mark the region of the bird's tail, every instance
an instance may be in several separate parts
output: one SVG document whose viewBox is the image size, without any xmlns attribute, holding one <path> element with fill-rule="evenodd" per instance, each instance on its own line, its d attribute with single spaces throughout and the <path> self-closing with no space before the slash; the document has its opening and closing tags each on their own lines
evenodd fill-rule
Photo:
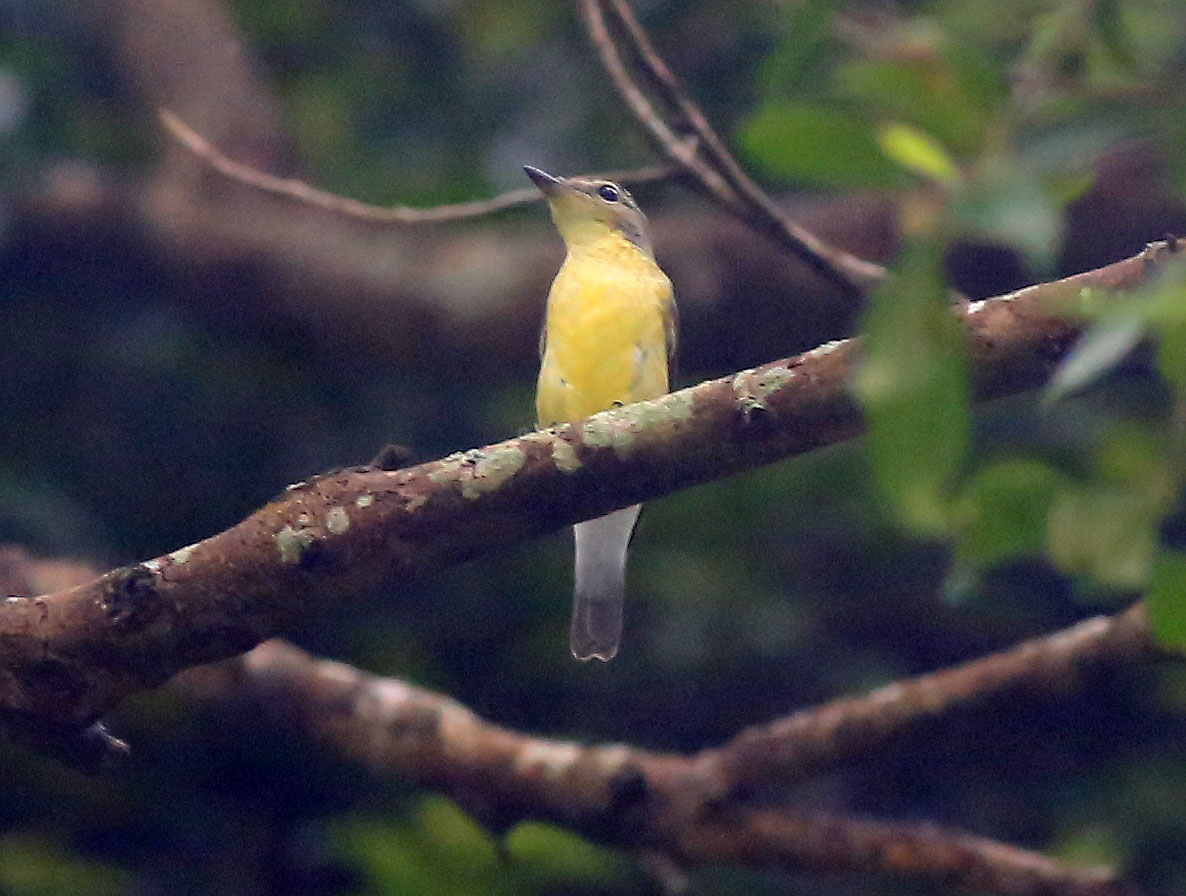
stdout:
<svg viewBox="0 0 1186 896">
<path fill-rule="evenodd" d="M 573 526 L 575 550 L 574 599 L 570 634 L 570 645 L 573 655 L 581 661 L 595 657 L 606 662 L 616 654 L 621 639 L 627 548 L 642 505 L 636 505 Z"/>
</svg>

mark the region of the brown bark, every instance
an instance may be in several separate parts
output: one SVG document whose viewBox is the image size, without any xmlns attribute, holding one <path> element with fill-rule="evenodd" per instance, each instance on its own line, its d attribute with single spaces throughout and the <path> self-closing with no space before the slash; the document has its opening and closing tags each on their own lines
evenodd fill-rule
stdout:
<svg viewBox="0 0 1186 896">
<path fill-rule="evenodd" d="M 0 608 L 0 709 L 72 725 L 87 725 L 129 693 L 158 683 L 185 667 L 238 653 L 379 583 L 427 575 L 480 553 L 625 506 L 836 442 L 858 433 L 861 422 L 847 390 L 859 345 L 850 339 L 629 407 L 403 470 L 354 467 L 291 486 L 284 494 L 231 529 L 153 560 L 112 571 L 88 585 L 31 598 L 8 599 Z M 1053 314 L 1084 285 L 1119 288 L 1139 284 L 1174 248 L 1159 243 L 1137 256 L 1095 271 L 966 306 L 958 312 L 966 325 L 977 394 L 986 397 L 1023 388 L 1041 380 L 1072 343 L 1078 326 Z"/>
<path fill-rule="evenodd" d="M 718 749 L 690 756 L 651 752 L 624 745 L 587 746 L 533 737 L 493 725 L 452 700 L 396 680 L 373 677 L 340 663 L 318 660 L 283 642 L 268 641 L 239 660 L 187 672 L 175 684 L 190 695 L 212 700 L 245 695 L 266 714 L 288 723 L 329 749 L 382 775 L 392 775 L 444 792 L 497 834 L 526 819 L 550 820 L 606 844 L 663 855 L 683 866 L 730 864 L 814 872 L 861 871 L 975 887 L 1005 896 L 1127 896 L 1138 891 L 1109 869 L 1076 867 L 989 839 L 935 825 L 889 823 L 787 808 L 750 806 L 728 779 L 729 770 L 769 749 L 772 761 L 761 763 L 757 774 L 770 774 L 779 760 L 795 760 L 776 738 L 814 717 L 842 756 L 852 754 L 851 731 L 834 723 L 849 712 L 862 725 L 874 705 L 889 721 L 863 745 L 870 752 L 884 746 L 883 736 L 905 710 L 919 716 L 994 692 L 1009 676 L 978 676 L 978 672 L 1009 667 L 1047 687 L 1070 688 L 1073 678 L 1045 678 L 1075 653 L 1083 663 L 1098 660 L 1106 653 L 1117 664 L 1141 662 L 1158 655 L 1149 638 L 1122 638 L 1104 652 L 1082 630 L 1074 629 L 944 673 L 954 690 L 943 695 L 942 706 L 923 708 L 912 698 L 929 690 L 923 679 L 900 683 L 901 697 L 884 689 L 862 698 L 812 709 L 767 727 L 770 736 L 760 743 L 746 734 Z M 1092 621 L 1093 634 L 1141 625 L 1141 614 Z M 1031 661 L 1038 655 L 1048 656 L 1046 669 Z"/>
<path fill-rule="evenodd" d="M 263 717 L 292 727 L 332 752 L 384 776 L 392 776 L 446 793 L 495 833 L 528 819 L 551 820 L 604 843 L 644 852 L 676 869 L 710 864 L 737 864 L 813 872 L 860 871 L 971 886 L 1007 896 L 1126 896 L 1138 891 L 1109 869 L 1076 867 L 983 837 L 935 825 L 891 823 L 768 805 L 770 794 L 793 779 L 882 751 L 909 725 L 995 695 L 1029 687 L 1051 695 L 1079 688 L 1084 671 L 1148 663 L 1162 656 L 1149 631 L 1142 606 L 1114 616 L 1089 620 L 1067 629 L 955 667 L 893 683 L 867 694 L 813 707 L 744 731 L 724 744 L 689 756 L 652 752 L 621 745 L 587 746 L 535 737 L 493 725 L 448 698 L 399 681 L 372 676 L 344 664 L 320 660 L 278 640 L 268 641 L 238 659 L 187 670 L 173 681 L 174 690 L 203 701 L 248 700 Z M 20 730 L 24 740 L 87 769 L 126 752 L 126 747 L 95 725 L 71 732 L 65 725 Z M 79 563 L 34 560 L 22 549 L 0 546 L 0 589 L 12 594 L 33 593 L 41 586 L 83 581 L 91 572 Z M 754 789 L 767 794 L 765 808 L 755 808 L 747 799 Z"/>
</svg>

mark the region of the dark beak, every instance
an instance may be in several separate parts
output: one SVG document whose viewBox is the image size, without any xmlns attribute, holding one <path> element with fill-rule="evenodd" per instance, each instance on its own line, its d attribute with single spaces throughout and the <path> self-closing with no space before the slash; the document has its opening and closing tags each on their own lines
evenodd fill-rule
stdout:
<svg viewBox="0 0 1186 896">
<path fill-rule="evenodd" d="M 562 188 L 562 181 L 558 178 L 551 175 L 537 168 L 530 166 L 524 166 L 524 170 L 529 177 L 546 197 L 550 197 L 556 195 Z"/>
</svg>

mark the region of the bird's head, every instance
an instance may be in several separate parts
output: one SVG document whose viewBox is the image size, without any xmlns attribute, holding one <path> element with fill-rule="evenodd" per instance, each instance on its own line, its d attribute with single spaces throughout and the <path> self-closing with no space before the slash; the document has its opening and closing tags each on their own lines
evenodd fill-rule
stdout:
<svg viewBox="0 0 1186 896">
<path fill-rule="evenodd" d="M 532 166 L 525 166 L 526 173 L 546 197 L 555 223 L 568 247 L 579 246 L 613 233 L 620 234 L 649 256 L 652 250 L 645 217 L 630 194 L 622 187 L 609 181 L 596 179 L 556 177 Z"/>
</svg>

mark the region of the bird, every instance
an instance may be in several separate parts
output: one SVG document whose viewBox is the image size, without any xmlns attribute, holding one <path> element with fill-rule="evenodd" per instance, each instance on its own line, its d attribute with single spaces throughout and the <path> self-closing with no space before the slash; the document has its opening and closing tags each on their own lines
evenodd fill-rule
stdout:
<svg viewBox="0 0 1186 896">
<path fill-rule="evenodd" d="M 669 391 L 670 365 L 675 352 L 678 320 L 672 284 L 655 259 L 645 216 L 629 192 L 617 184 L 602 179 L 555 176 L 526 165 L 525 172 L 545 196 L 553 220 L 565 244 L 566 257 L 549 290 L 540 341 L 541 362 L 536 395 L 537 424 L 544 427 L 575 421 L 612 407 L 662 396 Z M 608 661 L 616 655 L 621 641 L 627 551 L 642 505 L 635 505 L 574 526 L 574 578 L 570 649 L 576 659 Z"/>
</svg>

